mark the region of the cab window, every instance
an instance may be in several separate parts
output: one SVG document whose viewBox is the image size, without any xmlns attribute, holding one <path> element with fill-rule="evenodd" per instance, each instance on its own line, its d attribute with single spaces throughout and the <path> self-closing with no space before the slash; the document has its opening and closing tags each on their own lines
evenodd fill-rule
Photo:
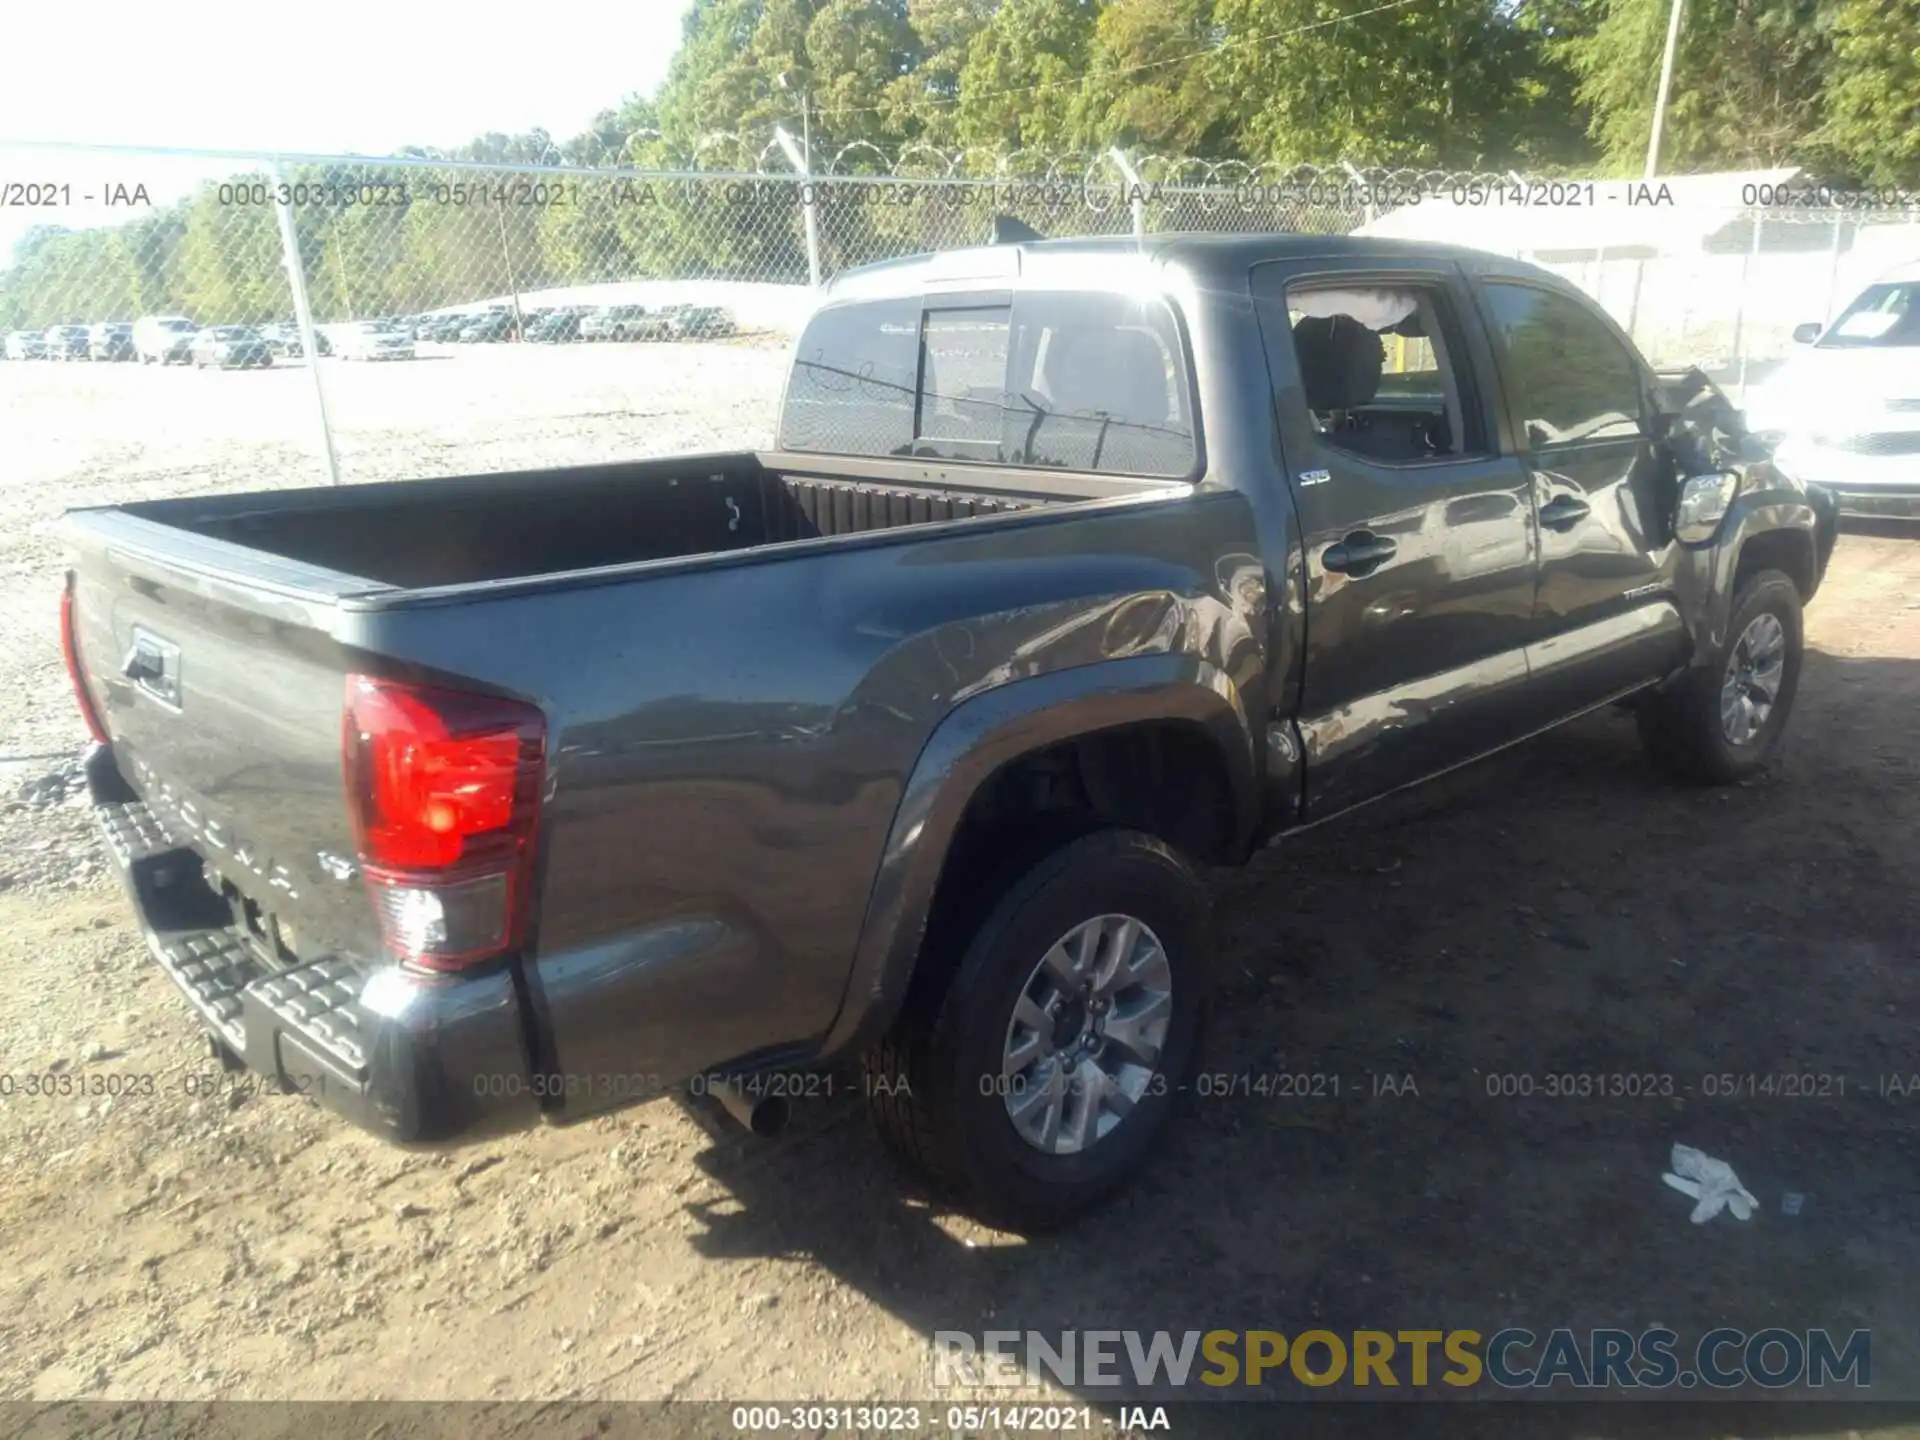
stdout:
<svg viewBox="0 0 1920 1440">
<path fill-rule="evenodd" d="M 1581 303 L 1541 287 L 1517 282 L 1489 281 L 1484 289 L 1508 393 L 1518 412 L 1528 441 L 1533 448 L 1592 440 L 1608 440 L 1639 435 L 1643 399 L 1640 367 L 1610 329 Z"/>
<path fill-rule="evenodd" d="M 1381 464 L 1423 464 L 1487 453 L 1478 410 L 1461 375 L 1464 351 L 1441 285 L 1415 282 L 1375 282 L 1351 274 L 1335 280 L 1307 280 L 1288 285 L 1287 317 L 1304 396 L 1315 429 L 1327 445 Z"/>
<path fill-rule="evenodd" d="M 1186 479 L 1198 468 L 1198 447 L 1183 340 L 1170 308 L 1163 300 L 1097 291 L 1034 291 L 985 301 L 963 297 L 894 298 L 828 307 L 810 321 L 797 350 L 779 431 L 784 449 L 863 455 L 896 455 L 1123 475 Z"/>
</svg>

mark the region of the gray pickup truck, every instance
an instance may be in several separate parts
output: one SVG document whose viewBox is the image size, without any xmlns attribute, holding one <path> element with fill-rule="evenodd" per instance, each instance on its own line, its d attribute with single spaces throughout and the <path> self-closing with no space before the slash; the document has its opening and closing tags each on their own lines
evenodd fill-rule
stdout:
<svg viewBox="0 0 1920 1440">
<path fill-rule="evenodd" d="M 1802 620 L 1835 541 L 1832 498 L 1782 475 L 1702 377 L 1656 375 L 1602 310 L 1545 272 L 1474 252 L 1379 240 L 1286 235 L 997 244 L 876 266 L 835 279 L 796 346 L 775 449 L 394 484 L 165 500 L 70 512 L 63 641 L 91 730 L 91 793 L 151 949 L 210 1030 L 216 1051 L 405 1144 L 444 1143 L 596 1114 L 679 1085 L 712 1083 L 743 1117 L 855 1059 L 886 1141 L 982 1216 L 1018 1228 L 1061 1222 L 1141 1167 L 1194 1063 L 1211 952 L 1197 866 L 1238 862 L 1263 845 L 1605 705 L 1633 705 L 1654 761 L 1685 778 L 1724 783 L 1762 766 L 1781 740 L 1802 663 Z"/>
</svg>

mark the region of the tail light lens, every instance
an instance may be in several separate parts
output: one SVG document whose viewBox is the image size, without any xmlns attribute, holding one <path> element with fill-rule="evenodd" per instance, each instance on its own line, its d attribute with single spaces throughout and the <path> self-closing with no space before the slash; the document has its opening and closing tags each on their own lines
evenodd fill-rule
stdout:
<svg viewBox="0 0 1920 1440">
<path fill-rule="evenodd" d="M 74 578 L 70 571 L 61 596 L 60 625 L 62 653 L 78 706 L 93 739 L 101 745 L 110 744 L 109 737 L 92 697 L 81 662 L 77 639 L 73 589 Z"/>
<path fill-rule="evenodd" d="M 438 971 L 462 968 L 512 950 L 523 940 L 529 910 L 545 751 L 545 722 L 540 710 L 520 702 L 355 675 L 348 678 L 344 742 L 346 782 L 363 874 L 388 947 L 402 960 Z"/>
</svg>

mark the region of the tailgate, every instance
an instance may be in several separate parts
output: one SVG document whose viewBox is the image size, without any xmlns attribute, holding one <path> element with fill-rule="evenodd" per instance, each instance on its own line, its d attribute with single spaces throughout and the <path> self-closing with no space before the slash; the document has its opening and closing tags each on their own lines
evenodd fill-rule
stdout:
<svg viewBox="0 0 1920 1440">
<path fill-rule="evenodd" d="M 390 1139 L 419 1144 L 466 1138 L 534 1122 L 540 1104 L 526 1079 L 531 1062 L 511 970 L 496 963 L 454 975 L 401 967 L 383 939 L 346 794 L 348 679 L 369 657 L 342 644 L 342 599 L 385 587 L 171 528 L 120 510 L 69 513 L 60 530 L 77 555 L 67 587 L 72 654 L 95 719 L 111 744 L 89 753 L 88 778 L 103 836 L 134 902 L 148 946 L 215 1035 L 221 1059 L 311 1097 Z M 402 780 L 415 753 L 439 760 L 498 745 L 496 739 L 441 738 L 416 730 L 398 736 Z M 381 893 L 460 918 L 463 890 L 394 890 Z M 416 689 L 368 680 L 354 690 L 395 707 L 422 701 Z M 429 775 L 454 787 L 498 782 L 481 768 Z M 465 788 L 424 793 L 460 821 Z M 357 718 L 354 754 L 362 776 L 367 739 Z"/>
<path fill-rule="evenodd" d="M 318 958 L 331 953 L 378 954 L 378 930 L 363 887 L 354 882 L 355 841 L 343 783 L 342 730 L 347 653 L 329 633 L 337 592 L 366 584 L 317 569 L 300 576 L 265 557 L 252 574 L 208 568 L 201 539 L 111 511 L 70 516 L 64 531 L 78 552 L 71 583 L 77 656 L 122 774 L 173 842 L 200 856 L 210 880 L 269 963 Z M 137 545 L 114 543 L 131 529 Z"/>
</svg>

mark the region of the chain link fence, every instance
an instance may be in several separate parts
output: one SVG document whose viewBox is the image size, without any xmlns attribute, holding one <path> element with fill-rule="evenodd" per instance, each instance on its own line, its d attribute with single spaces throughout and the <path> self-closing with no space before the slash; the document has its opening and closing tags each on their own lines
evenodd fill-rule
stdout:
<svg viewBox="0 0 1920 1440">
<path fill-rule="evenodd" d="M 1875 274 L 1920 254 L 1920 226 L 1906 213 L 1686 206 L 1587 236 L 1576 221 L 1551 242 L 1472 201 L 1475 191 L 1519 178 L 1193 161 L 1150 156 L 948 153 L 917 146 L 894 156 L 853 144 L 809 167 L 804 146 L 784 135 L 709 137 L 692 156 L 670 156 L 649 133 L 588 151 L 482 163 L 422 151 L 385 159 L 0 147 L 0 328 L 9 361 L 94 361 L 89 371 L 0 369 L 28 463 L 58 468 L 76 451 L 110 453 L 176 487 L 399 478 L 547 466 L 647 453 L 767 442 L 790 343 L 820 283 L 851 266 L 984 241 L 995 216 L 1012 216 L 1043 234 L 1146 235 L 1178 231 L 1430 234 L 1528 258 L 1564 275 L 1610 308 L 1657 364 L 1702 363 L 1732 386 L 1752 382 L 1789 350 L 1794 325 L 1828 318 Z M 307 371 L 190 381 L 180 370 Z"/>
</svg>

